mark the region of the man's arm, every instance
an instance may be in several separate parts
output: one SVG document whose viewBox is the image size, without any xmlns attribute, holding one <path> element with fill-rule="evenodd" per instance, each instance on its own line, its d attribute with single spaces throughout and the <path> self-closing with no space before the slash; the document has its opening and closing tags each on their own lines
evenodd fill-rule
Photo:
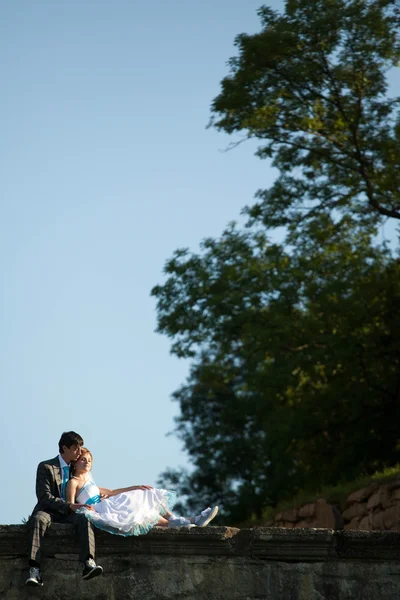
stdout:
<svg viewBox="0 0 400 600">
<path fill-rule="evenodd" d="M 41 507 L 45 510 L 62 514 L 67 515 L 69 511 L 70 503 L 60 498 L 53 495 L 51 487 L 53 479 L 52 480 L 51 466 L 44 463 L 40 463 L 37 470 L 36 483 L 36 494 Z"/>
</svg>

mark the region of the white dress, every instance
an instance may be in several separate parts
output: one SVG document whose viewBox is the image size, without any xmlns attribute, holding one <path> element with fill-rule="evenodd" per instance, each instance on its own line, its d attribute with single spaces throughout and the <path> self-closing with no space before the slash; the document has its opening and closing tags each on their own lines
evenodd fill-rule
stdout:
<svg viewBox="0 0 400 600">
<path fill-rule="evenodd" d="M 87 481 L 76 497 L 76 502 L 93 506 L 94 511 L 84 508 L 80 508 L 78 512 L 85 514 L 86 518 L 99 528 L 117 535 L 128 536 L 145 534 L 156 525 L 159 520 L 167 511 L 171 511 L 176 501 L 176 492 L 163 489 L 137 490 L 126 492 L 101 500 L 99 487 L 93 481 Z"/>
</svg>

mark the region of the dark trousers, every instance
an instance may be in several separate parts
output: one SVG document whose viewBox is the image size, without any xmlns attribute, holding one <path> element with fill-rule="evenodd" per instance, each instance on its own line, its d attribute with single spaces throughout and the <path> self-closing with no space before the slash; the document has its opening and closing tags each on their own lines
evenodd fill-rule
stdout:
<svg viewBox="0 0 400 600">
<path fill-rule="evenodd" d="M 52 522 L 61 523 L 71 523 L 75 525 L 79 539 L 79 559 L 82 563 L 89 558 L 95 558 L 95 542 L 93 526 L 83 514 L 72 513 L 66 516 L 60 515 L 54 515 L 44 511 L 38 511 L 30 517 L 29 523 L 30 563 L 31 565 L 35 563 L 40 564 L 41 556 L 41 546 L 45 532 Z"/>
</svg>

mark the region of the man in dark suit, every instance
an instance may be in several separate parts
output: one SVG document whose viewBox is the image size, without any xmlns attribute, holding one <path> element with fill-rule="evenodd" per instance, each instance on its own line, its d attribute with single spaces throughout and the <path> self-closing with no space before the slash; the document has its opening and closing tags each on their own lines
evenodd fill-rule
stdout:
<svg viewBox="0 0 400 600">
<path fill-rule="evenodd" d="M 83 438 L 77 433 L 71 431 L 62 433 L 59 443 L 59 455 L 52 459 L 41 462 L 38 466 L 36 480 L 36 493 L 38 501 L 29 520 L 30 536 L 30 544 L 29 575 L 25 585 L 34 586 L 39 586 L 43 585 L 40 572 L 41 546 L 45 532 L 52 522 L 63 523 L 74 523 L 79 534 L 80 553 L 79 558 L 84 566 L 82 575 L 83 579 L 90 579 L 101 574 L 104 569 L 95 563 L 95 544 L 93 527 L 83 514 L 76 514 L 76 511 L 84 505 L 80 504 L 73 504 L 65 500 L 65 489 L 70 476 L 69 470 L 70 462 L 79 458 L 83 444 Z"/>
</svg>

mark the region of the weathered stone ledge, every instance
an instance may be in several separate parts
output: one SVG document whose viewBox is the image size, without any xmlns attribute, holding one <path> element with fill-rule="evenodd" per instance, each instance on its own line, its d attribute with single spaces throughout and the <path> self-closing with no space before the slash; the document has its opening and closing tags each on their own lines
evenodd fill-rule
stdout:
<svg viewBox="0 0 400 600">
<path fill-rule="evenodd" d="M 245 556 L 271 560 L 298 561 L 312 561 L 317 562 L 341 559 L 391 561 L 400 561 L 400 532 L 364 531 L 337 531 L 330 529 L 292 529 L 272 527 L 268 528 L 240 529 L 228 527 L 180 528 L 168 529 L 156 528 L 146 535 L 127 537 L 116 536 L 96 530 L 96 551 L 98 556 L 136 554 L 202 556 Z M 73 525 L 54 524 L 46 533 L 43 554 L 48 557 L 77 555 L 78 550 Z M 21 525 L 2 525 L 0 529 L 0 557 L 26 557 L 28 540 L 26 527 Z"/>
<path fill-rule="evenodd" d="M 166 530 L 157 528 L 145 536 L 125 538 L 96 531 L 97 560 L 104 567 L 104 575 L 88 582 L 82 581 L 77 555 L 78 550 L 73 529 L 71 525 L 52 525 L 45 538 L 42 566 L 44 588 L 25 588 L 24 583 L 27 576 L 27 529 L 23 525 L 0 526 L 0 600 L 13 600 L 164 600 L 329 600 L 398 600 L 400 596 L 400 532 L 336 531 L 329 529 L 302 529 L 266 528 L 244 529 L 217 527 Z"/>
</svg>

